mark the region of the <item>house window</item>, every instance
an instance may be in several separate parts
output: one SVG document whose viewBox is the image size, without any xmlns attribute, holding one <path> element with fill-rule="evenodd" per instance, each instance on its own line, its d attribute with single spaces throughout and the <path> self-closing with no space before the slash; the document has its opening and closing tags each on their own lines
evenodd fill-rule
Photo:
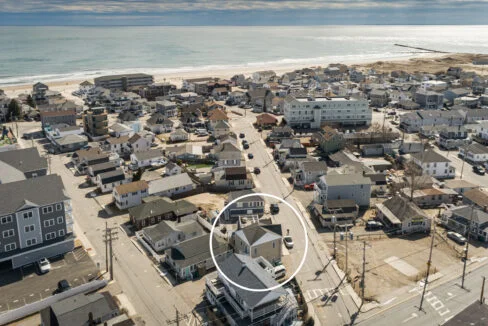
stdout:
<svg viewBox="0 0 488 326">
<path fill-rule="evenodd" d="M 3 238 L 7 238 L 11 237 L 15 235 L 15 233 L 14 229 L 10 229 L 2 232 Z"/>
<path fill-rule="evenodd" d="M 26 245 L 27 247 L 35 245 L 37 243 L 37 239 L 35 238 L 31 238 L 33 239 L 27 239 L 26 241 Z"/>
<path fill-rule="evenodd" d="M 273 248 L 275 248 L 275 242 L 274 240 L 272 244 Z"/>
<path fill-rule="evenodd" d="M 28 225 L 24 227 L 24 230 L 27 234 L 27 232 L 31 232 L 35 230 L 35 226 L 33 225 Z"/>
<path fill-rule="evenodd" d="M 11 243 L 4 246 L 4 251 L 7 252 L 11 251 L 16 249 L 16 243 Z"/>
<path fill-rule="evenodd" d="M 50 240 L 56 238 L 56 232 L 49 232 L 51 233 L 47 233 L 45 237 L 47 239 L 45 240 Z"/>
<path fill-rule="evenodd" d="M 1 224 L 11 223 L 13 220 L 12 215 L 10 215 L 2 217 L 0 221 L 1 221 Z"/>
<path fill-rule="evenodd" d="M 23 215 L 24 219 L 28 219 L 33 217 L 33 213 L 30 211 L 28 212 L 23 213 Z"/>
<path fill-rule="evenodd" d="M 53 207 L 51 206 L 47 206 L 42 208 L 42 212 L 43 214 L 52 213 L 53 211 Z"/>
<path fill-rule="evenodd" d="M 44 223 L 44 227 L 49 227 L 55 225 L 55 220 L 53 219 L 48 219 L 50 220 L 45 220 Z"/>
<path fill-rule="evenodd" d="M 254 255 L 257 255 L 257 248 L 254 248 Z"/>
<path fill-rule="evenodd" d="M 57 216 L 57 223 L 59 224 L 63 223 L 64 219 L 63 216 L 59 216 L 58 218 Z"/>
<path fill-rule="evenodd" d="M 58 233 L 59 236 L 61 237 L 65 235 L 65 231 L 63 230 L 59 230 Z"/>
</svg>

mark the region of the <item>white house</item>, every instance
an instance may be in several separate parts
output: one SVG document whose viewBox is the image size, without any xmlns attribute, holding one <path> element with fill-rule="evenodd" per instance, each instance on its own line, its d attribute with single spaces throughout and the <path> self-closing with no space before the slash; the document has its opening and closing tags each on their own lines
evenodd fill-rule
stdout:
<svg viewBox="0 0 488 326">
<path fill-rule="evenodd" d="M 294 181 L 295 185 L 300 186 L 311 184 L 319 180 L 318 178 L 326 174 L 327 170 L 327 163 L 321 161 L 313 162 L 309 162 L 305 161 L 300 163 L 298 169 L 291 169 L 291 174 Z"/>
<path fill-rule="evenodd" d="M 432 150 L 427 150 L 427 151 L 416 153 L 411 155 L 413 161 L 416 165 L 422 169 L 422 173 L 433 177 L 442 179 L 455 177 L 455 169 L 450 163 L 451 161 L 438 153 Z"/>
<path fill-rule="evenodd" d="M 229 134 L 230 130 L 230 126 L 228 122 L 224 121 L 218 121 L 214 126 L 213 132 L 213 136 L 216 138 Z"/>
<path fill-rule="evenodd" d="M 155 225 L 144 228 L 141 233 L 143 237 L 151 246 L 155 251 L 160 252 L 180 242 L 194 238 L 205 234 L 203 227 L 194 219 L 189 219 L 181 222 L 175 221 L 164 220 Z M 196 214 L 192 215 L 196 217 Z"/>
<path fill-rule="evenodd" d="M 113 153 L 116 153 L 120 155 L 128 151 L 128 146 L 129 136 L 122 136 L 118 137 L 111 137 L 106 139 L 103 148 Z"/>
<path fill-rule="evenodd" d="M 130 149 L 132 153 L 142 152 L 150 150 L 151 146 L 151 139 L 148 137 L 143 137 L 139 134 L 135 133 L 132 137 L 128 139 L 128 146 Z"/>
<path fill-rule="evenodd" d="M 285 99 L 284 104 L 284 119 L 289 126 L 301 128 L 320 128 L 323 123 L 336 123 L 344 125 L 370 125 L 372 118 L 372 111 L 369 107 L 368 100 L 364 99 L 358 99 L 350 97 L 296 97 L 292 95 L 288 95 Z"/>
<path fill-rule="evenodd" d="M 116 123 L 109 127 L 109 131 L 112 132 L 110 133 L 116 137 L 125 136 L 130 137 L 134 132 L 134 130 L 129 126 L 122 123 Z"/>
<path fill-rule="evenodd" d="M 321 176 L 314 186 L 314 201 L 319 204 L 326 205 L 327 201 L 330 200 L 349 199 L 354 200 L 358 206 L 369 207 L 370 203 L 371 189 L 371 182 L 370 178 L 366 177 L 361 173 L 355 174 L 332 174 Z"/>
<path fill-rule="evenodd" d="M 182 167 L 175 163 L 171 162 L 169 162 L 165 167 L 165 176 L 170 176 L 180 174 L 182 173 Z"/>
<path fill-rule="evenodd" d="M 377 212 L 377 218 L 381 220 L 386 226 L 404 234 L 419 232 L 430 232 L 431 224 L 431 218 L 424 213 L 415 203 L 404 197 L 397 195 L 381 203 L 376 204 Z"/>
<path fill-rule="evenodd" d="M 103 193 L 107 193 L 112 191 L 116 187 L 123 184 L 130 182 L 130 180 L 125 177 L 124 171 L 120 168 L 115 169 L 117 170 L 102 173 L 98 174 L 96 178 L 96 184 L 98 188 Z"/>
<path fill-rule="evenodd" d="M 150 150 L 132 153 L 130 156 L 131 164 L 136 167 L 139 168 L 150 166 L 154 163 L 160 163 L 166 161 L 160 149 L 154 149 Z"/>
<path fill-rule="evenodd" d="M 147 181 L 142 180 L 119 185 L 114 188 L 112 193 L 116 206 L 121 210 L 130 208 L 141 204 L 143 198 L 149 195 L 148 189 L 149 187 Z"/>
<path fill-rule="evenodd" d="M 171 197 L 171 196 L 191 191 L 195 189 L 195 185 L 192 180 L 187 173 L 185 173 L 174 175 L 154 180 L 149 182 L 149 191 L 150 195 Z"/>
<path fill-rule="evenodd" d="M 170 140 L 173 142 L 183 141 L 187 141 L 189 138 L 189 136 L 187 132 L 183 129 L 177 129 L 171 133 L 170 134 Z"/>
<path fill-rule="evenodd" d="M 469 145 L 464 147 L 460 147 L 459 152 L 460 156 L 464 157 L 466 161 L 474 163 L 481 163 L 488 162 L 488 148 L 485 146 L 478 143 L 473 143 Z"/>
</svg>

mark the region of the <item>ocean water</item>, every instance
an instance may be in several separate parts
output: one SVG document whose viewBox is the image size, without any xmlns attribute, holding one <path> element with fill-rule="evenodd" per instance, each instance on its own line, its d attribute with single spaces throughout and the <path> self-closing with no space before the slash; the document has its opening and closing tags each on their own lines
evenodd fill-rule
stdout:
<svg viewBox="0 0 488 326">
<path fill-rule="evenodd" d="M 411 51 L 393 45 L 398 43 L 438 50 L 453 52 L 488 53 L 488 26 L 417 26 L 372 26 L 238 27 L 221 26 L 215 27 L 167 27 L 163 26 L 141 27 L 0 27 L 0 85 L 10 85 L 30 83 L 38 81 L 54 81 L 91 78 L 106 74 L 130 72 L 143 72 L 158 74 L 194 71 L 207 71 L 237 67 L 261 69 L 265 68 L 298 64 L 308 65 L 335 62 L 360 62 L 411 56 Z"/>
</svg>

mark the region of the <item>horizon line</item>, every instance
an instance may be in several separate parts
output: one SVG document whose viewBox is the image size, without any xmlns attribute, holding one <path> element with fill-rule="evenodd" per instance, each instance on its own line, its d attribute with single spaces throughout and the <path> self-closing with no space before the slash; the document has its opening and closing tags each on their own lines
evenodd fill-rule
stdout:
<svg viewBox="0 0 488 326">
<path fill-rule="evenodd" d="M 187 24 L 118 24 L 61 24 L 37 24 L 39 25 L 31 24 L 0 24 L 0 27 L 153 27 L 215 27 L 219 26 L 238 27 L 293 27 L 302 26 L 306 27 L 335 26 L 488 26 L 488 24 L 455 24 L 457 23 L 449 24 L 422 24 L 418 23 L 404 24 L 383 24 L 379 23 L 363 24 L 309 24 L 291 24 L 287 25 L 279 24 L 257 25 L 247 24 L 238 24 L 234 25 L 230 24 L 197 24 L 193 25 Z"/>
</svg>

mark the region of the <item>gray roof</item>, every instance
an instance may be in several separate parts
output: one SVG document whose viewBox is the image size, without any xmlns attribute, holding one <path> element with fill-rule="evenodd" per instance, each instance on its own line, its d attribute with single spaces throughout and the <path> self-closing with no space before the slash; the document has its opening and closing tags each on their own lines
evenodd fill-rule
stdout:
<svg viewBox="0 0 488 326">
<path fill-rule="evenodd" d="M 471 218 L 471 214 L 473 214 L 473 223 L 477 223 L 480 225 L 485 224 L 483 223 L 488 223 L 488 213 L 482 210 L 478 209 L 474 209 L 474 210 L 469 206 L 460 206 L 462 207 L 457 207 L 451 210 L 454 216 L 455 215 L 462 217 L 465 221 L 469 221 Z"/>
<path fill-rule="evenodd" d="M 72 134 L 56 139 L 55 142 L 59 145 L 64 145 L 75 144 L 79 143 L 88 142 L 88 140 L 86 136 L 79 135 L 73 134 Z"/>
<path fill-rule="evenodd" d="M 315 162 L 304 162 L 301 164 L 302 168 L 305 172 L 318 171 L 327 171 L 327 166 L 326 162 L 322 161 L 319 161 Z"/>
<path fill-rule="evenodd" d="M 116 168 L 115 170 L 102 173 L 101 172 L 98 176 L 100 177 L 102 184 L 112 183 L 111 182 L 124 180 L 125 179 L 125 175 L 124 171 L 120 168 Z"/>
<path fill-rule="evenodd" d="M 377 204 L 377 208 L 382 211 L 384 215 L 391 219 L 391 217 L 396 217 L 400 222 L 408 218 L 418 217 L 429 218 L 415 203 L 410 201 L 407 198 L 397 195 L 380 204 Z"/>
<path fill-rule="evenodd" d="M 432 150 L 427 150 L 427 151 L 411 154 L 412 156 L 413 157 L 425 163 L 447 162 L 451 162 L 451 161 L 442 155 Z"/>
<path fill-rule="evenodd" d="M 38 151 L 36 147 L 29 148 L 9 151 L 0 152 L 0 161 L 1 161 L 13 167 L 22 172 L 27 172 L 34 171 L 42 169 L 47 169 L 47 162 L 46 158 L 40 156 Z"/>
<path fill-rule="evenodd" d="M 136 220 L 141 220 L 155 216 L 163 215 L 172 212 L 177 216 L 182 216 L 194 213 L 198 210 L 196 206 L 189 202 L 185 200 L 174 201 L 166 197 L 162 197 L 142 204 L 135 207 L 129 209 L 129 215 Z"/>
<path fill-rule="evenodd" d="M 194 219 L 191 219 L 180 223 L 178 223 L 175 221 L 162 221 L 156 225 L 148 227 L 144 229 L 144 233 L 147 235 L 155 242 L 165 237 L 174 232 L 181 232 L 188 236 L 187 239 L 191 237 L 200 236 L 206 233 L 205 232 L 201 225 Z"/>
<path fill-rule="evenodd" d="M 196 237 L 179 243 L 166 251 L 166 254 L 170 256 L 173 261 L 182 268 L 196 264 L 211 259 L 209 243 L 210 235 L 206 234 L 199 237 Z M 231 249 L 225 240 L 215 236 L 214 235 L 212 244 L 214 254 L 217 255 L 222 254 Z"/>
<path fill-rule="evenodd" d="M 252 246 L 271 241 L 278 239 L 281 239 L 282 235 L 281 224 L 277 224 L 270 227 L 267 225 L 252 224 L 248 226 L 235 232 L 236 237 L 238 237 L 243 240 L 247 242 L 248 245 Z"/>
<path fill-rule="evenodd" d="M 98 77 L 94 79 L 95 83 L 101 81 L 108 81 L 116 79 L 120 79 L 125 77 L 128 78 L 132 78 L 151 77 L 151 78 L 154 76 L 142 73 L 133 73 L 131 74 L 111 75 L 104 76 Z"/>
<path fill-rule="evenodd" d="M 54 174 L 4 184 L 0 184 L 0 215 L 6 215 L 17 211 L 25 205 L 33 205 L 42 206 L 61 202 L 70 198 L 65 193 L 63 182 L 62 182 L 61 176 Z"/>
<path fill-rule="evenodd" d="M 187 173 L 182 173 L 175 175 L 169 176 L 159 179 L 153 180 L 149 182 L 149 194 L 155 194 L 179 187 L 190 185 L 194 185 L 192 180 Z"/>
<path fill-rule="evenodd" d="M 230 279 L 236 283 L 253 289 L 263 289 L 272 287 L 278 285 L 277 281 L 254 260 L 248 256 L 237 254 L 233 254 L 220 261 L 219 266 L 223 273 Z M 262 292 L 253 292 L 241 289 L 230 284 L 229 286 L 233 288 L 237 294 L 251 309 L 277 300 L 282 296 L 288 293 L 281 287 L 272 291 Z"/>
<path fill-rule="evenodd" d="M 243 190 L 230 192 L 228 195 L 227 200 L 230 202 L 235 199 L 245 195 L 255 193 L 255 191 L 249 189 L 247 190 Z M 243 202 L 260 200 L 264 202 L 264 198 L 261 196 L 250 196 L 248 197 L 247 197 L 238 201 L 239 202 Z"/>
<path fill-rule="evenodd" d="M 89 295 L 79 294 L 51 304 L 51 308 L 60 326 L 77 325 L 83 325 L 88 323 L 88 316 L 90 312 L 93 314 L 94 321 L 107 315 L 118 308 L 108 292 L 103 293 L 96 293 Z"/>
<path fill-rule="evenodd" d="M 163 157 L 163 154 L 161 150 L 159 149 L 152 149 L 145 151 L 137 152 L 133 154 L 136 158 L 136 159 L 140 161 L 145 160 L 161 157 Z"/>
<path fill-rule="evenodd" d="M 473 143 L 465 147 L 466 152 L 470 152 L 474 154 L 484 154 L 488 153 L 488 148 L 485 146 L 481 144 L 477 143 Z"/>
<path fill-rule="evenodd" d="M 371 181 L 369 177 L 365 177 L 362 173 L 358 173 L 354 174 L 332 174 L 320 177 L 325 179 L 327 185 L 330 186 L 342 186 L 362 184 L 366 184 L 370 185 Z"/>
</svg>

